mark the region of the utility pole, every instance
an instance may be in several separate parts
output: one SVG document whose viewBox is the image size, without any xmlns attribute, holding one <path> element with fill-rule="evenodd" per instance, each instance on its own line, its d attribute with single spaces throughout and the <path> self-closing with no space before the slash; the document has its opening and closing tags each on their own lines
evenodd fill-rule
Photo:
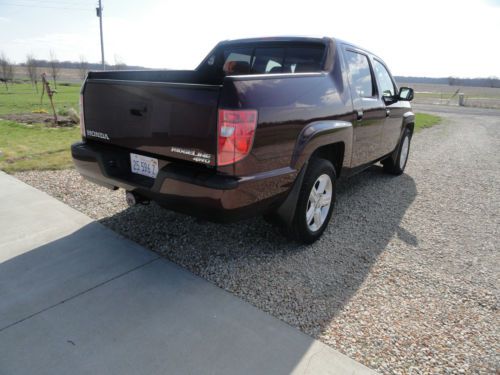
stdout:
<svg viewBox="0 0 500 375">
<path fill-rule="evenodd" d="M 96 8 L 96 13 L 99 18 L 100 30 L 101 53 L 102 65 L 102 69 L 105 70 L 105 64 L 104 51 L 103 36 L 102 17 L 102 12 L 103 8 L 102 7 L 101 0 L 99 0 L 98 3 L 98 8 Z"/>
</svg>

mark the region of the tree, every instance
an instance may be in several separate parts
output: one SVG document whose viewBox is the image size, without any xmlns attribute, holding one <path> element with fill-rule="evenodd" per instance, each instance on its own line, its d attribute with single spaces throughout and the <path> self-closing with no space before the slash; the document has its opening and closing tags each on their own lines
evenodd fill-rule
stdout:
<svg viewBox="0 0 500 375">
<path fill-rule="evenodd" d="M 500 87 L 500 79 L 495 76 L 491 76 L 487 78 L 488 83 L 489 87 L 493 88 L 498 87 Z"/>
<path fill-rule="evenodd" d="M 37 61 L 32 54 L 28 54 L 26 60 L 26 67 L 29 79 L 38 94 L 38 87 L 37 85 L 38 81 L 37 76 L 38 78 L 38 63 Z"/>
<path fill-rule="evenodd" d="M 6 90 L 8 91 L 8 81 L 12 81 L 13 79 L 13 68 L 12 64 L 2 51 L 0 55 L 0 81 L 4 83 L 5 85 Z"/>
<path fill-rule="evenodd" d="M 84 55 L 80 55 L 80 59 L 78 64 L 78 68 L 80 76 L 80 77 L 83 81 L 86 77 L 88 70 L 88 63 Z"/>
<path fill-rule="evenodd" d="M 116 55 L 114 56 L 115 64 L 113 68 L 116 70 L 124 70 L 128 67 L 127 66 L 123 61 L 120 56 Z"/>
<path fill-rule="evenodd" d="M 54 88 L 57 89 L 57 78 L 59 77 L 60 67 L 59 61 L 57 59 L 55 54 L 51 49 L 50 54 L 50 58 L 49 63 L 50 69 L 50 73 L 54 83 Z"/>
</svg>

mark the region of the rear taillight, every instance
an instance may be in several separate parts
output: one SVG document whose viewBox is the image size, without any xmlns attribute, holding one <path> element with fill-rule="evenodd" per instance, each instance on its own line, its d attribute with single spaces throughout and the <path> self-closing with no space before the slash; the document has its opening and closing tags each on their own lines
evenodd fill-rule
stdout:
<svg viewBox="0 0 500 375">
<path fill-rule="evenodd" d="M 218 113 L 218 146 L 217 165 L 222 166 L 234 163 L 244 158 L 250 151 L 252 147 L 257 121 L 257 110 L 230 110 L 220 109 Z"/>
<path fill-rule="evenodd" d="M 82 94 L 80 95 L 79 106 L 80 125 L 81 133 L 82 137 L 85 137 L 86 135 L 84 117 L 83 100 L 83 96 Z"/>
</svg>

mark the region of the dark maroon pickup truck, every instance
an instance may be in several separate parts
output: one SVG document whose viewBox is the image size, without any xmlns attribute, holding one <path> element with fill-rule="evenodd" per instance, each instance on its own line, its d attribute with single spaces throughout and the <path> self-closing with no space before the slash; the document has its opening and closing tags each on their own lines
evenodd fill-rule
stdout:
<svg viewBox="0 0 500 375">
<path fill-rule="evenodd" d="M 406 165 L 415 119 L 409 102 L 414 96 L 411 88 L 398 88 L 385 64 L 380 58 L 361 48 L 332 38 L 280 37 L 226 41 L 219 43 L 194 71 L 120 71 L 90 72 L 81 90 L 81 126 L 83 141 L 72 145 L 72 154 L 77 170 L 86 178 L 108 188 L 125 188 L 130 205 L 152 200 L 169 209 L 218 221 L 230 221 L 260 214 L 273 219 L 292 237 L 301 242 L 311 243 L 321 236 L 331 217 L 335 200 L 335 185 L 338 178 L 346 177 L 380 161 L 387 172 L 397 175 L 402 173 Z"/>
</svg>

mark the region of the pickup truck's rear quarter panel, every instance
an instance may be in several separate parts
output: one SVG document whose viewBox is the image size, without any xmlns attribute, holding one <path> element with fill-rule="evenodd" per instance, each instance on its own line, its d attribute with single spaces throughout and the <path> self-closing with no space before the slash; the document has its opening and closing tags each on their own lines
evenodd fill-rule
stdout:
<svg viewBox="0 0 500 375">
<path fill-rule="evenodd" d="M 339 120 L 350 122 L 354 120 L 354 116 L 349 90 L 341 73 L 340 64 L 337 59 L 335 68 L 329 73 L 320 73 L 250 77 L 229 77 L 225 80 L 219 105 L 223 107 L 249 109 L 258 109 L 258 121 L 253 148 L 250 154 L 240 162 L 234 165 L 234 174 L 240 176 L 244 176 L 269 171 L 279 171 L 284 168 L 300 169 L 301 165 L 292 165 L 293 155 L 299 135 L 304 127 L 311 123 L 318 121 Z"/>
<path fill-rule="evenodd" d="M 192 155 L 172 151 L 172 147 L 199 152 L 210 156 L 210 165 L 215 165 L 217 149 L 216 139 L 217 105 L 220 86 L 159 83 L 147 82 L 90 79 L 86 83 L 84 90 L 84 115 L 87 132 L 93 130 L 105 134 L 109 139 L 94 139 L 99 141 L 155 155 L 187 160 L 192 160 Z"/>
</svg>

